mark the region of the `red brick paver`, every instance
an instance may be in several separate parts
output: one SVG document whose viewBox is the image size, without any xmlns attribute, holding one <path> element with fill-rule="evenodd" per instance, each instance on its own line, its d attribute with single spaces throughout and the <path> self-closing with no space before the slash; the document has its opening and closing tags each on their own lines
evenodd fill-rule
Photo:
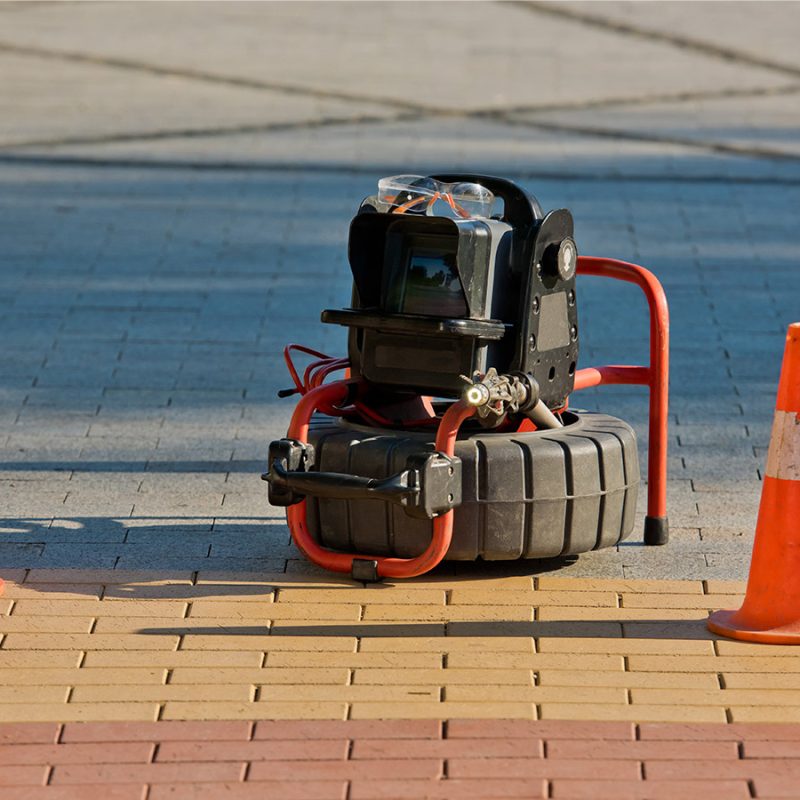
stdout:
<svg viewBox="0 0 800 800">
<path fill-rule="evenodd" d="M 570 721 L 453 720 L 448 722 L 390 721 L 321 721 L 68 723 L 61 725 L 0 723 L 0 781 L 2 800 L 77 800 L 93 796 L 122 800 L 278 798 L 311 800 L 448 799 L 553 798 L 557 800 L 689 800 L 711 796 L 730 798 L 797 798 L 800 784 L 800 724 L 755 723 L 719 725 L 701 725 Z"/>
</svg>

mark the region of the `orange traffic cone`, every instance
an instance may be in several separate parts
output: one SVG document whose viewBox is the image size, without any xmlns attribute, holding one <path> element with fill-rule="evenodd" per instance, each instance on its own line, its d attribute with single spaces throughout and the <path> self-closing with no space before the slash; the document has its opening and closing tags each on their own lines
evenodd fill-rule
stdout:
<svg viewBox="0 0 800 800">
<path fill-rule="evenodd" d="M 717 634 L 748 641 L 782 644 L 800 644 L 800 323 L 793 323 L 788 329 L 775 413 L 764 478 L 749 575 L 744 603 L 738 611 L 717 611 L 707 621 L 708 628 Z"/>
</svg>

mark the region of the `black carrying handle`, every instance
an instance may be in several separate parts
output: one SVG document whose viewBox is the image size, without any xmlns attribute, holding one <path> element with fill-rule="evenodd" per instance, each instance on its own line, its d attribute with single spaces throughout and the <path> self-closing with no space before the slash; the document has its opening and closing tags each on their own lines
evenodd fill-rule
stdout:
<svg viewBox="0 0 800 800">
<path fill-rule="evenodd" d="M 542 209 L 536 198 L 519 186 L 504 178 L 468 173 L 455 173 L 451 174 L 438 174 L 431 177 L 444 183 L 470 182 L 480 184 L 502 199 L 504 203 L 504 219 L 516 229 L 531 228 L 537 227 L 544 216 Z"/>
<path fill-rule="evenodd" d="M 461 460 L 438 452 L 426 452 L 409 455 L 404 470 L 385 478 L 372 478 L 355 475 L 312 470 L 315 458 L 313 447 L 306 442 L 285 438 L 271 443 L 269 453 L 269 471 L 260 477 L 269 484 L 269 500 L 271 504 L 286 507 L 300 502 L 307 496 L 319 498 L 354 500 L 381 500 L 402 506 L 409 516 L 425 519 L 430 519 L 461 504 Z"/>
<path fill-rule="evenodd" d="M 300 495 L 311 495 L 319 498 L 356 499 L 378 499 L 403 505 L 420 493 L 420 487 L 414 483 L 412 471 L 406 470 L 383 479 L 369 478 L 342 473 L 293 471 L 288 470 L 276 460 L 272 464 L 267 479 L 271 485 L 281 489 L 288 489 Z"/>
</svg>

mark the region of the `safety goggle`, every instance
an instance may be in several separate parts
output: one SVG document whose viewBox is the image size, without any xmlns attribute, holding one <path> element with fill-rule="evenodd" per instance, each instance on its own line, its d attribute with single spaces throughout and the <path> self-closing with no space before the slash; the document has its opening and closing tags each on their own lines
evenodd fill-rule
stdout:
<svg viewBox="0 0 800 800">
<path fill-rule="evenodd" d="M 491 216 L 495 197 L 492 192 L 480 184 L 467 182 L 444 183 L 430 177 L 411 175 L 399 175 L 379 179 L 377 200 L 391 209 L 391 213 L 403 214 L 409 211 L 416 214 L 455 216 L 461 219 L 477 217 L 487 218 Z"/>
</svg>

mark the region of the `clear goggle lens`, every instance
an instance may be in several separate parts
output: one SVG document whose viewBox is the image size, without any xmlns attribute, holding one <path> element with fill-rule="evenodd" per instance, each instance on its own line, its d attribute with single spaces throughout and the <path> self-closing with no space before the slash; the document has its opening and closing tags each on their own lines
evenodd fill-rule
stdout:
<svg viewBox="0 0 800 800">
<path fill-rule="evenodd" d="M 475 217 L 487 218 L 491 216 L 495 198 L 492 192 L 480 184 L 467 182 L 451 183 L 443 183 L 430 177 L 411 175 L 401 175 L 382 178 L 378 183 L 378 201 L 391 209 L 393 213 L 410 213 L 452 217 L 456 219 L 467 219 Z"/>
</svg>

